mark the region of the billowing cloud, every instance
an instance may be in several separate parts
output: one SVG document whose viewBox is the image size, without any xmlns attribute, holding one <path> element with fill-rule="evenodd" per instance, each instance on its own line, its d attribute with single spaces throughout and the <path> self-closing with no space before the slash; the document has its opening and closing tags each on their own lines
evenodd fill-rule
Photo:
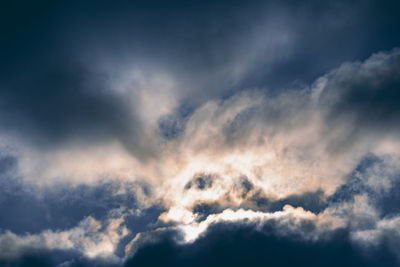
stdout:
<svg viewBox="0 0 400 267">
<path fill-rule="evenodd" d="M 112 179 L 110 195 L 133 194 L 135 201 L 123 203 L 122 214 L 129 214 L 123 209 L 137 207 L 142 208 L 160 205 L 165 211 L 159 215 L 157 224 L 146 232 L 137 232 L 131 241 L 125 240 L 125 254 L 132 256 L 144 244 L 157 241 L 159 233 L 173 231 L 181 234 L 175 239 L 181 244 L 192 243 L 205 234 L 212 225 L 224 223 L 236 223 L 253 225 L 257 230 L 273 223 L 276 235 L 287 236 L 296 235 L 305 240 L 315 241 L 340 229 L 347 229 L 354 244 L 380 244 L 388 231 L 396 231 L 397 213 L 384 213 L 378 206 L 398 183 L 398 129 L 389 116 L 361 118 L 364 113 L 363 100 L 353 100 L 353 91 L 366 90 L 365 98 L 371 90 L 372 96 L 390 94 L 397 81 L 399 54 L 397 49 L 390 52 L 376 54 L 362 63 L 347 63 L 318 79 L 312 86 L 299 90 L 289 90 L 275 96 L 269 96 L 258 90 L 244 91 L 224 100 L 209 101 L 197 109 L 186 119 L 183 134 L 167 141 L 160 147 L 159 162 L 141 164 L 131 154 L 116 146 L 108 146 L 110 159 L 104 157 L 95 150 L 76 147 L 71 150 L 63 149 L 49 157 L 50 164 L 40 172 L 42 178 L 58 177 L 61 181 L 78 182 L 75 177 L 85 177 L 84 182 L 90 185 L 100 177 Z M 103 217 L 109 225 L 103 227 L 100 222 L 88 216 L 74 228 L 57 232 L 53 230 L 32 235 L 18 236 L 9 231 L 2 234 L 3 243 L 13 243 L 16 247 L 2 257 L 15 256 L 26 247 L 46 249 L 74 249 L 90 258 L 100 255 L 113 255 L 121 239 L 130 233 L 125 226 Z M 25 176 L 45 159 L 27 158 L 32 152 L 21 150 L 18 169 Z M 385 105 L 386 98 L 374 99 L 374 106 L 385 108 L 382 114 L 396 113 L 397 106 Z M 95 225 L 96 242 L 74 237 L 89 231 L 85 224 Z M 318 203 L 314 211 L 304 210 L 309 196 Z M 356 101 L 350 110 L 343 107 L 336 111 L 341 104 Z M 371 87 L 359 88 L 359 81 Z M 387 126 L 384 135 L 381 131 L 382 124 Z M 49 180 L 49 184 L 57 184 L 56 180 Z M 361 131 L 356 130 L 363 127 L 369 127 Z M 14 175 L 18 175 L 18 170 L 14 170 Z"/>
<path fill-rule="evenodd" d="M 234 250 L 234 241 L 251 243 L 255 251 L 266 252 L 258 247 L 264 244 L 271 249 L 278 243 L 277 255 L 283 251 L 297 259 L 296 250 L 308 253 L 310 265 L 320 266 L 323 259 L 317 253 L 343 253 L 343 262 L 362 266 L 369 262 L 367 254 L 377 253 L 387 265 L 398 264 L 399 224 L 400 152 L 400 54 L 395 3 L 379 4 L 374 1 L 352 4 L 340 1 L 323 6 L 315 1 L 307 1 L 301 4 L 290 1 L 257 3 L 232 3 L 229 8 L 223 3 L 178 3 L 156 8 L 152 3 L 116 4 L 114 10 L 104 3 L 94 7 L 89 4 L 71 3 L 70 9 L 56 5 L 39 6 L 43 13 L 31 15 L 19 22 L 8 15 L 5 20 L 17 26 L 15 31 L 6 30 L 0 55 L 6 55 L 0 66 L 0 158 L 0 263 L 14 265 L 34 261 L 63 266 L 104 264 L 113 265 L 156 263 L 145 253 L 166 255 L 166 264 L 182 265 L 203 255 L 218 257 L 208 250 L 208 246 L 219 251 L 221 239 L 226 234 L 235 236 L 227 249 Z M 230 263 L 235 256 L 224 255 L 220 258 Z M 235 259 L 239 262 L 251 261 L 247 257 Z M 10 14 L 19 9 L 10 6 Z M 12 45 L 11 36 L 19 45 Z M 237 245 L 251 255 L 251 251 Z"/>
</svg>

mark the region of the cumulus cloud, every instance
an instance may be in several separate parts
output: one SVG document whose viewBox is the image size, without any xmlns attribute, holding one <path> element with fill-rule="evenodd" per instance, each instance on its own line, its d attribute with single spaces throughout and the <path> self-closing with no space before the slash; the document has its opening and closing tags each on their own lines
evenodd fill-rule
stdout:
<svg viewBox="0 0 400 267">
<path fill-rule="evenodd" d="M 66 24 L 63 15 L 53 23 L 65 33 L 58 37 L 40 35 L 45 28 L 52 34 L 54 29 L 34 24 L 30 30 L 14 33 L 23 41 L 38 37 L 31 48 L 39 56 L 25 57 L 26 44 L 13 48 L 8 42 L 4 45 L 16 58 L 0 65 L 6 72 L 0 76 L 0 186 L 0 206 L 9 214 L 0 218 L 1 260 L 16 259 L 33 251 L 71 251 L 86 259 L 107 258 L 111 263 L 122 264 L 146 247 L 169 240 L 185 249 L 209 237 L 215 227 L 238 225 L 249 228 L 264 235 L 315 244 L 331 238 L 341 231 L 346 233 L 351 244 L 368 249 L 385 245 L 397 254 L 399 210 L 395 202 L 399 200 L 400 135 L 398 121 L 400 114 L 400 50 L 396 46 L 395 28 L 377 32 L 380 37 L 388 39 L 387 44 L 372 46 L 370 35 L 360 38 L 369 31 L 356 23 L 376 29 L 388 23 L 379 12 L 373 13 L 373 1 L 365 1 L 358 14 L 350 3 L 330 3 L 326 9 L 314 1 L 297 4 L 285 3 L 237 4 L 226 10 L 221 4 L 198 6 L 179 5 L 168 12 L 160 9 L 152 19 L 140 15 L 140 10 L 152 10 L 151 6 L 134 3 L 133 13 L 107 12 L 103 4 L 89 12 L 94 21 L 88 21 L 85 15 L 75 14 L 76 24 Z M 29 211 L 44 215 L 29 226 L 16 217 L 22 214 L 28 217 Z M 197 25 L 199 16 L 210 9 L 203 25 Z M 42 52 L 47 37 L 53 53 Z M 313 32 L 308 31 L 316 19 L 322 24 Z M 48 7 L 56 14 L 72 15 L 55 7 Z M 370 12 L 382 22 L 366 22 Z M 353 43 L 349 37 L 355 32 L 360 35 Z M 72 10 L 88 7 L 75 3 Z M 99 26 L 115 25 L 114 31 Z M 43 16 L 44 22 L 52 21 L 51 17 Z M 229 15 L 220 17 L 222 10 Z M 80 45 L 70 43 L 79 39 Z M 382 8 L 390 15 L 389 7 Z M 332 36 L 325 38 L 327 30 Z M 67 265 L 75 262 L 62 261 Z"/>
<path fill-rule="evenodd" d="M 280 211 L 273 213 L 239 209 L 245 206 L 258 210 L 262 208 L 250 203 L 264 198 L 270 201 L 278 201 L 300 192 L 313 192 L 321 190 L 326 198 L 327 208 L 318 214 L 303 212 L 314 218 L 324 218 L 329 226 L 322 227 L 316 219 L 312 221 L 317 228 L 333 230 L 337 228 L 345 228 L 355 232 L 361 229 L 374 229 L 374 224 L 383 224 L 381 214 L 374 204 L 387 192 L 398 178 L 398 139 L 396 126 L 386 129 L 386 135 L 381 134 L 380 124 L 392 118 L 383 116 L 377 121 L 374 117 L 365 118 L 371 120 L 367 127 L 372 127 L 359 132 L 357 138 L 350 138 L 347 132 L 365 126 L 364 122 L 351 120 L 352 116 L 363 116 L 363 110 L 348 111 L 349 121 L 339 117 L 331 118 L 336 106 L 348 101 L 342 95 L 352 94 L 352 90 L 361 90 L 351 82 L 359 80 L 370 86 L 369 80 L 376 82 L 382 80 L 386 82 L 363 90 L 391 90 L 384 86 L 393 77 L 393 84 L 389 88 L 397 85 L 399 54 L 396 49 L 388 53 L 381 53 L 374 55 L 363 63 L 347 63 L 319 79 L 312 87 L 299 91 L 289 91 L 272 99 L 255 92 L 245 92 L 223 101 L 209 102 L 194 112 L 188 121 L 184 135 L 176 141 L 185 158 L 189 158 L 188 162 L 176 178 L 170 179 L 170 185 L 163 195 L 170 208 L 158 218 L 165 222 L 175 222 L 185 235 L 184 240 L 193 241 L 213 223 L 218 221 L 245 220 L 252 221 L 253 217 L 262 218 L 281 215 Z M 195 209 L 198 204 L 219 205 L 220 213 L 211 214 L 199 222 Z M 359 184 L 347 190 L 348 200 L 335 201 L 340 194 L 344 192 L 348 182 L 350 187 L 352 179 L 360 179 Z M 372 154 L 382 161 L 379 163 L 362 166 L 363 159 Z M 380 104 L 379 98 L 373 100 L 389 110 L 384 113 L 396 112 L 397 106 L 386 106 L 384 98 Z M 303 210 L 289 209 L 286 205 L 283 212 Z M 387 70 L 390 74 L 385 78 L 379 78 Z M 296 212 L 300 219 L 302 212 Z M 248 184 L 243 184 L 243 176 Z M 236 211 L 229 210 L 236 206 Z M 346 145 L 341 144 L 345 139 Z"/>
<path fill-rule="evenodd" d="M 110 147 L 108 156 L 101 162 L 102 155 L 95 151 L 86 150 L 87 156 L 79 156 L 83 151 L 77 147 L 71 152 L 60 150 L 60 159 L 55 153 L 49 160 L 49 167 L 43 169 L 49 174 L 40 177 L 94 177 L 105 175 L 126 181 L 139 181 L 143 179 L 149 183 L 152 193 L 139 195 L 140 191 L 131 191 L 143 206 L 160 205 L 166 209 L 159 217 L 158 226 L 146 234 L 140 233 L 126 245 L 126 254 L 131 256 L 135 242 L 143 243 L 143 236 L 148 240 L 159 240 L 152 235 L 164 231 L 180 231 L 183 237 L 176 240 L 184 243 L 196 241 L 211 225 L 236 222 L 262 226 L 274 222 L 277 234 L 284 235 L 295 233 L 306 239 L 316 240 L 327 233 L 346 228 L 355 241 L 379 242 L 398 217 L 389 218 L 378 209 L 377 203 L 396 185 L 398 174 L 398 128 L 392 125 L 390 116 L 368 117 L 368 124 L 361 119 L 364 113 L 363 99 L 358 107 L 356 103 L 350 105 L 351 111 L 344 107 L 337 109 L 349 101 L 354 101 L 352 91 L 365 90 L 373 94 L 375 106 L 385 108 L 382 114 L 396 113 L 397 105 L 385 105 L 386 98 L 374 98 L 378 94 L 390 94 L 397 81 L 399 54 L 397 49 L 390 52 L 376 54 L 362 63 L 347 63 L 318 79 L 312 86 L 299 90 L 290 90 L 273 97 L 266 95 L 259 91 L 244 91 L 225 100 L 210 101 L 195 110 L 186 122 L 184 134 L 165 143 L 161 151 L 159 161 L 152 165 L 140 164 L 128 153 L 124 155 L 123 150 Z M 97 233 L 103 227 L 95 220 L 86 219 L 98 226 L 94 231 L 99 242 L 72 237 L 91 230 L 80 225 L 75 229 L 57 233 L 47 232 L 37 235 L 20 237 L 8 232 L 4 234 L 4 242 L 11 240 L 16 244 L 37 244 L 36 239 L 45 238 L 44 248 L 50 248 L 46 244 L 55 238 L 69 241 L 55 243 L 64 245 L 61 249 L 77 249 L 90 258 L 105 253 L 112 254 L 121 238 L 128 234 L 126 227 L 115 233 L 121 224 L 110 222 L 103 233 Z M 319 210 L 312 212 L 301 207 L 301 194 L 313 194 L 317 195 L 321 192 L 318 198 L 323 204 Z M 370 155 L 374 155 L 376 163 L 362 163 Z M 27 168 L 23 153 L 19 161 L 21 169 Z M 297 207 L 288 205 L 297 194 Z M 389 127 L 381 134 L 381 125 L 386 123 Z M 30 165 L 35 167 L 38 161 L 32 157 Z M 371 87 L 359 88 L 358 81 Z M 272 210 L 279 203 L 283 210 Z M 355 131 L 363 127 L 368 127 L 361 131 Z"/>
<path fill-rule="evenodd" d="M 124 220 L 122 217 L 109 220 L 107 224 L 103 226 L 100 222 L 90 217 L 88 217 L 81 222 L 75 227 L 66 231 L 52 231 L 48 230 L 36 235 L 28 235 L 18 236 L 8 231 L 0 235 L 1 252 L 0 257 L 3 259 L 17 258 L 27 252 L 38 250 L 75 250 L 89 258 L 98 257 L 113 257 L 117 245 L 121 239 L 130 232 L 125 226 L 121 225 Z"/>
</svg>

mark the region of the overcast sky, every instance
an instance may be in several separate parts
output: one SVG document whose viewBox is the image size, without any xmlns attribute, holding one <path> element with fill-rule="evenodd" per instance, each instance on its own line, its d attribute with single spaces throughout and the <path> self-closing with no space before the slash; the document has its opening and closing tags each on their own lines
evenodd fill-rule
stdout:
<svg viewBox="0 0 400 267">
<path fill-rule="evenodd" d="M 135 1 L 11 1 L 0 5 L 0 265 L 13 266 L 400 266 L 400 4 L 396 1 L 319 1 L 315 0 L 295 1 L 193 1 Z"/>
</svg>

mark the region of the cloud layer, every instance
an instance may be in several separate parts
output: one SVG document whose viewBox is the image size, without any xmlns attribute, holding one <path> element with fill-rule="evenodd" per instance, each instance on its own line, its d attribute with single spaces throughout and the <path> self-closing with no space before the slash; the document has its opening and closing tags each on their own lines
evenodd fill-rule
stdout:
<svg viewBox="0 0 400 267">
<path fill-rule="evenodd" d="M 144 3 L 117 3 L 111 9 L 105 2 L 97 5 L 74 3 L 67 7 L 51 3 L 36 7 L 37 16 L 25 10 L 21 22 L 9 15 L 3 19 L 17 30 L 2 29 L 5 41 L 0 54 L 4 59 L 0 65 L 0 263 L 9 265 L 26 264 L 71 266 L 86 265 L 157 265 L 162 258 L 167 265 L 184 266 L 190 261 L 211 265 L 226 262 L 240 264 L 247 262 L 255 265 L 267 259 L 262 255 L 254 262 L 251 255 L 267 253 L 263 246 L 274 252 L 270 259 L 276 265 L 292 264 L 285 254 L 293 254 L 293 260 L 319 267 L 327 256 L 336 264 L 367 266 L 399 264 L 400 220 L 399 196 L 400 180 L 400 54 L 395 3 L 377 4 L 374 0 L 351 4 L 340 1 L 323 5 L 311 0 L 300 4 L 290 1 L 257 3 L 209 3 Z M 10 15 L 21 10 L 18 6 L 9 6 Z M 309 256 L 302 262 L 297 251 L 302 251 Z M 244 257 L 234 256 L 236 250 L 243 251 Z M 160 259 L 151 259 L 154 253 L 161 254 Z M 222 240 L 227 236 L 233 236 L 225 244 Z M 249 249 L 237 242 L 249 243 Z M 334 259 L 337 252 L 342 259 Z"/>
</svg>

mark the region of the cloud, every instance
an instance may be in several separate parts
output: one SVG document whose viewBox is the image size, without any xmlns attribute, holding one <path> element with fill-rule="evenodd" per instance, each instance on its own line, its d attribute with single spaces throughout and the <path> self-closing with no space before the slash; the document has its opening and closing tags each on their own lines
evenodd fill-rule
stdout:
<svg viewBox="0 0 400 267">
<path fill-rule="evenodd" d="M 398 155 L 395 149 L 398 145 L 397 129 L 390 118 L 379 113 L 382 117 L 374 118 L 365 126 L 363 121 L 352 120 L 353 116 L 362 116 L 364 111 L 354 103 L 351 110 L 336 111 L 337 106 L 348 101 L 344 96 L 351 95 L 353 90 L 359 90 L 357 80 L 369 85 L 381 80 L 386 82 L 362 90 L 383 91 L 375 94 L 390 95 L 392 87 L 390 79 L 399 76 L 397 65 L 399 58 L 397 49 L 390 52 L 377 54 L 362 63 L 351 63 L 345 64 L 321 78 L 311 88 L 300 91 L 289 91 L 272 98 L 267 97 L 257 92 L 243 92 L 226 100 L 209 102 L 194 112 L 187 122 L 185 132 L 176 142 L 182 154 L 191 159 L 174 178 L 169 180 L 171 185 L 162 193 L 169 209 L 158 218 L 163 222 L 176 224 L 175 229 L 181 229 L 185 242 L 193 242 L 213 224 L 222 221 L 251 221 L 255 216 L 263 224 L 265 218 L 277 216 L 283 211 L 269 212 L 256 211 L 262 208 L 250 203 L 263 198 L 276 203 L 288 201 L 297 192 L 322 192 L 326 204 L 315 216 L 311 223 L 318 229 L 333 231 L 338 228 L 348 229 L 352 233 L 364 229 L 374 229 L 374 225 L 386 220 L 376 205 L 397 181 L 399 171 L 397 167 Z M 217 205 L 217 209 L 201 218 L 195 210 L 198 205 Z M 396 112 L 397 106 L 385 105 L 386 98 L 374 98 L 375 105 L 387 108 L 384 114 Z M 251 186 L 244 191 L 235 189 L 244 176 Z M 370 127 L 358 132 L 355 138 L 348 139 L 348 132 L 359 127 Z M 378 163 L 367 162 L 365 156 L 376 155 Z M 360 179 L 358 187 L 343 188 L 351 185 L 353 179 Z M 390 127 L 385 129 L 385 135 L 380 132 L 381 123 L 387 123 Z M 347 190 L 347 200 L 334 201 Z M 301 227 L 294 225 L 294 230 L 301 234 Z M 282 217 L 277 224 L 286 222 Z M 322 233 L 316 233 L 315 238 L 319 238 Z M 335 111 L 339 116 L 331 118 Z M 345 138 L 347 143 L 339 147 Z M 243 206 L 251 210 L 240 210 Z M 390 73 L 381 78 L 382 73 Z M 302 213 L 296 213 L 298 219 Z M 309 233 L 303 236 L 314 236 Z"/>
<path fill-rule="evenodd" d="M 378 209 L 384 198 L 397 183 L 399 171 L 397 167 L 399 156 L 394 148 L 399 145 L 397 128 L 386 114 L 396 112 L 396 105 L 385 105 L 386 97 L 374 97 L 380 94 L 391 94 L 392 82 L 396 85 L 398 68 L 399 55 L 398 49 L 388 52 L 381 52 L 361 63 L 346 63 L 318 79 L 312 86 L 301 89 L 288 90 L 274 96 L 270 96 L 259 90 L 244 91 L 226 99 L 209 101 L 195 110 L 186 120 L 184 132 L 176 138 L 168 140 L 161 146 L 157 161 L 143 164 L 120 146 L 113 144 L 99 148 L 75 147 L 59 150 L 39 158 L 34 158 L 33 153 L 44 153 L 39 150 L 22 150 L 18 158 L 17 174 L 44 179 L 45 186 L 58 184 L 54 178 L 76 185 L 82 183 L 93 186 L 98 177 L 111 178 L 110 186 L 114 196 L 120 194 L 133 194 L 140 209 L 158 205 L 164 210 L 153 227 L 137 234 L 133 241 L 126 242 L 124 250 L 130 256 L 149 240 L 160 240 L 157 235 L 165 231 L 178 232 L 177 243 L 193 243 L 215 224 L 235 223 L 248 224 L 261 228 L 272 223 L 276 234 L 285 236 L 289 233 L 306 240 L 318 240 L 329 233 L 344 229 L 358 242 L 366 231 L 373 231 L 375 236 L 381 236 L 381 231 L 390 219 Z M 17 243 L 32 245 L 38 242 L 28 240 L 61 238 L 63 234 L 70 245 L 54 249 L 75 249 L 90 258 L 108 251 L 112 255 L 121 239 L 128 234 L 127 230 L 114 234 L 119 226 L 110 232 L 99 233 L 102 224 L 98 222 L 99 243 L 81 239 L 71 240 L 75 232 L 85 233 L 91 229 L 83 227 L 56 233 L 48 232 L 49 238 L 43 237 L 44 233 L 22 237 L 9 232 L 4 235 Z M 359 81 L 371 87 L 361 87 L 371 93 L 375 106 L 387 108 L 366 124 L 361 118 L 364 111 L 364 99 L 357 101 L 353 99 L 353 91 L 359 91 Z M 318 203 L 314 212 L 305 210 L 307 195 Z M 349 133 L 363 126 L 364 130 L 349 138 Z M 384 136 L 380 130 L 382 123 L 389 125 Z M 49 164 L 44 168 L 36 169 L 46 158 Z M 341 106 L 352 101 L 350 110 Z M 46 249 L 50 247 L 41 243 L 40 248 Z M 107 147 L 108 154 L 101 152 Z M 41 184 L 40 179 L 33 184 Z M 373 238 L 377 243 L 381 238 Z M 127 202 L 126 207 L 133 206 Z"/>
<path fill-rule="evenodd" d="M 399 111 L 398 95 L 398 88 L 400 84 L 398 77 L 400 70 L 399 66 L 400 58 L 400 54 L 398 49 L 394 49 L 389 53 L 377 53 L 364 62 L 346 63 L 334 71 L 325 76 L 326 83 L 320 97 L 320 104 L 326 108 L 326 119 L 328 124 L 335 128 L 347 131 L 341 135 L 337 137 L 331 146 L 338 150 L 345 146 L 349 149 L 353 149 L 352 143 L 360 143 L 355 140 L 367 138 L 371 135 L 376 139 L 378 135 L 383 139 L 391 136 L 396 138 L 398 134 L 398 129 L 395 121 Z"/>
<path fill-rule="evenodd" d="M 322 260 L 315 251 L 325 241 L 332 245 L 326 253 L 337 250 L 336 234 L 345 233 L 344 253 L 356 264 L 365 264 L 351 246 L 372 249 L 386 247 L 395 254 L 399 240 L 398 225 L 399 152 L 400 62 L 399 38 L 395 2 L 378 5 L 373 1 L 351 3 L 337 2 L 323 5 L 313 0 L 299 4 L 291 1 L 242 3 L 174 2 L 167 6 L 157 2 L 135 3 L 116 3 L 113 9 L 107 3 L 72 3 L 69 8 L 48 4 L 31 7 L 38 12 L 15 19 L 20 7 L 11 6 L 9 15 L 0 17 L 15 30 L 5 29 L 0 55 L 5 57 L 0 66 L 0 206 L 6 215 L 0 217 L 0 243 L 3 261 L 38 260 L 55 251 L 66 253 L 56 262 L 66 265 L 93 264 L 104 257 L 112 264 L 148 259 L 145 251 L 160 251 L 173 265 L 198 256 L 181 257 L 167 254 L 194 250 L 197 245 L 223 233 L 215 228 L 245 227 L 260 234 L 262 243 L 276 242 L 280 237 L 303 244 L 280 244 L 291 249 L 286 254 L 294 254 L 303 245 L 320 266 Z M 216 256 L 206 250 L 198 255 Z M 240 233 L 236 240 L 247 240 Z"/>
<path fill-rule="evenodd" d="M 274 266 L 290 266 L 294 265 L 307 266 L 360 266 L 393 265 L 397 262 L 386 250 L 369 251 L 369 256 L 363 254 L 352 246 L 348 241 L 348 235 L 344 232 L 336 232 L 330 242 L 321 241 L 317 242 L 306 242 L 279 237 L 269 234 L 261 234 L 253 228 L 245 225 L 233 225 L 221 224 L 215 226 L 203 237 L 191 244 L 178 246 L 170 236 L 166 236 L 162 241 L 148 245 L 138 252 L 135 257 L 126 262 L 126 266 L 157 266 L 161 265 L 168 266 L 219 266 L 223 265 L 236 266 L 261 266 L 267 264 Z"/>
<path fill-rule="evenodd" d="M 100 257 L 109 257 L 113 258 L 116 247 L 120 240 L 130 232 L 125 226 L 121 225 L 124 221 L 123 217 L 110 219 L 104 226 L 98 221 L 90 217 L 88 217 L 80 222 L 78 226 L 65 231 L 53 231 L 47 230 L 35 235 L 31 235 L 27 234 L 22 236 L 18 236 L 8 231 L 0 235 L 1 252 L 0 259 L 12 259 L 17 258 L 27 252 L 46 250 L 74 250 L 84 255 L 89 258 Z"/>
<path fill-rule="evenodd" d="M 1 93 L 1 132 L 20 137 L 25 142 L 39 147 L 66 146 L 76 142 L 81 144 L 106 142 L 117 140 L 140 160 L 151 158 L 159 154 L 159 137 L 153 123 L 156 118 L 184 105 L 195 108 L 212 99 L 228 96 L 244 88 L 263 87 L 278 91 L 283 87 L 289 87 L 296 79 L 300 84 L 308 83 L 344 61 L 367 57 L 370 53 L 398 45 L 397 27 L 384 27 L 397 18 L 393 12 L 396 6 L 394 2 L 375 8 L 374 1 L 352 4 L 341 2 L 322 6 L 315 0 L 296 5 L 293 1 L 242 3 L 229 4 L 208 2 L 188 4 L 177 0 L 164 9 L 154 3 L 114 3 L 113 8 L 104 3 L 94 6 L 89 3 L 71 2 L 68 8 L 47 3 L 26 7 L 37 12 L 22 11 L 19 5 L 9 5 L 3 17 L 2 74 L 0 81 Z M 326 49 L 331 42 L 346 49 Z M 380 45 L 373 44 L 378 39 L 386 41 Z M 311 27 L 315 28 L 315 21 L 319 21 L 317 29 L 310 31 Z M 367 34 L 375 28 L 374 35 Z M 370 27 L 359 26 L 366 24 Z"/>
</svg>

